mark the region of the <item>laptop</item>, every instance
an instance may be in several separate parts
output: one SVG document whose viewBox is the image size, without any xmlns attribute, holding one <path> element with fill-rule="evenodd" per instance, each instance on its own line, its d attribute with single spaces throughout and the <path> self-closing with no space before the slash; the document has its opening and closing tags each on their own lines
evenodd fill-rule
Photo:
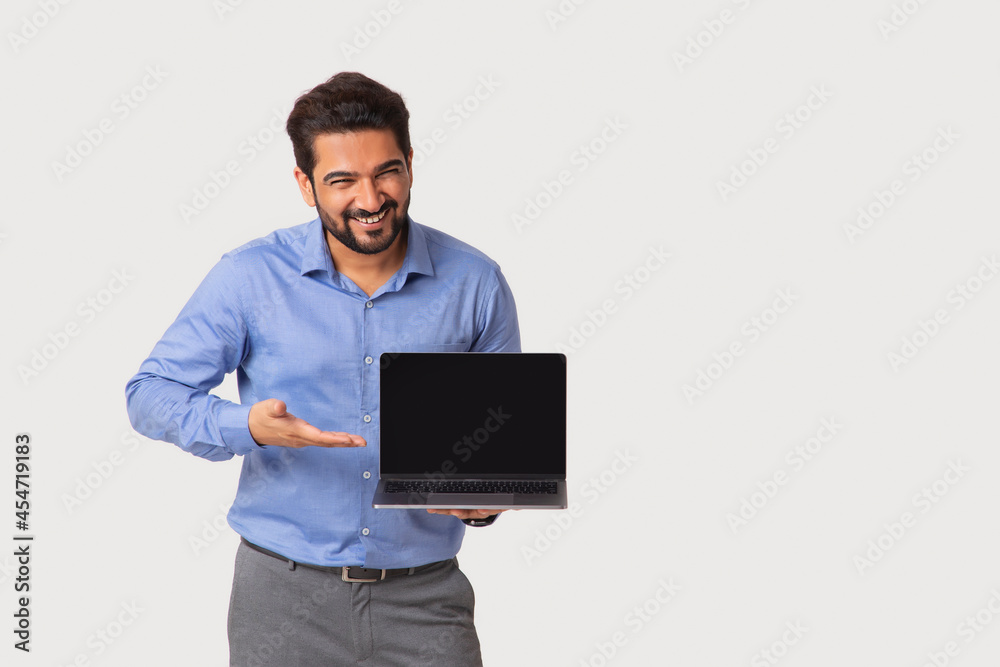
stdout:
<svg viewBox="0 0 1000 667">
<path fill-rule="evenodd" d="M 559 353 L 429 353 L 407 352 L 380 355 L 380 478 L 373 501 L 373 508 L 566 509 L 566 356 Z"/>
</svg>

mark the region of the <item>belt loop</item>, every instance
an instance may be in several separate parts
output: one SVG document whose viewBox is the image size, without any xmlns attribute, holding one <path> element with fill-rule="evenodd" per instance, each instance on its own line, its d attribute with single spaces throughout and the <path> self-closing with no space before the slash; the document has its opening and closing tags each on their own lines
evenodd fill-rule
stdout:
<svg viewBox="0 0 1000 667">
<path fill-rule="evenodd" d="M 296 565 L 295 561 L 291 560 L 288 561 L 289 567 L 289 571 L 293 571 L 296 569 Z"/>
<path fill-rule="evenodd" d="M 415 571 L 415 567 L 409 567 L 408 570 L 407 574 L 409 575 L 413 575 Z"/>
</svg>

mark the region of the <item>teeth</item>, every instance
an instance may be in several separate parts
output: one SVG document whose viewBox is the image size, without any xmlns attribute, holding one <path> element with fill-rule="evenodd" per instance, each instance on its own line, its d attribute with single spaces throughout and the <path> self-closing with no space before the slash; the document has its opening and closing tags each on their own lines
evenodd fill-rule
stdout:
<svg viewBox="0 0 1000 667">
<path fill-rule="evenodd" d="M 355 218 L 363 223 L 368 224 L 372 224 L 381 220 L 385 215 L 389 211 L 385 210 L 380 214 L 372 217 L 366 218 Z"/>
</svg>

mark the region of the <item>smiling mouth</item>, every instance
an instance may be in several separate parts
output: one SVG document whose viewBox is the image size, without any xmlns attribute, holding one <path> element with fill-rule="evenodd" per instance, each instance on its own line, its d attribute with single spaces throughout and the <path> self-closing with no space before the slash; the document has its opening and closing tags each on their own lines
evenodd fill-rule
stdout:
<svg viewBox="0 0 1000 667">
<path fill-rule="evenodd" d="M 369 225 L 375 224 L 381 221 L 390 209 L 387 209 L 376 215 L 369 217 L 363 218 L 359 217 L 355 217 L 351 218 L 362 224 Z"/>
</svg>

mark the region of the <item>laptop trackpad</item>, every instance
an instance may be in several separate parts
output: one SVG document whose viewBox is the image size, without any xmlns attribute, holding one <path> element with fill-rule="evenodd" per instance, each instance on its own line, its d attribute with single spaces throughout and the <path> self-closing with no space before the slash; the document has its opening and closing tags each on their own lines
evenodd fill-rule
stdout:
<svg viewBox="0 0 1000 667">
<path fill-rule="evenodd" d="M 514 494 L 476 494 L 430 493 L 426 499 L 426 505 L 442 508 L 478 508 L 482 507 L 497 508 L 514 507 Z"/>
</svg>

